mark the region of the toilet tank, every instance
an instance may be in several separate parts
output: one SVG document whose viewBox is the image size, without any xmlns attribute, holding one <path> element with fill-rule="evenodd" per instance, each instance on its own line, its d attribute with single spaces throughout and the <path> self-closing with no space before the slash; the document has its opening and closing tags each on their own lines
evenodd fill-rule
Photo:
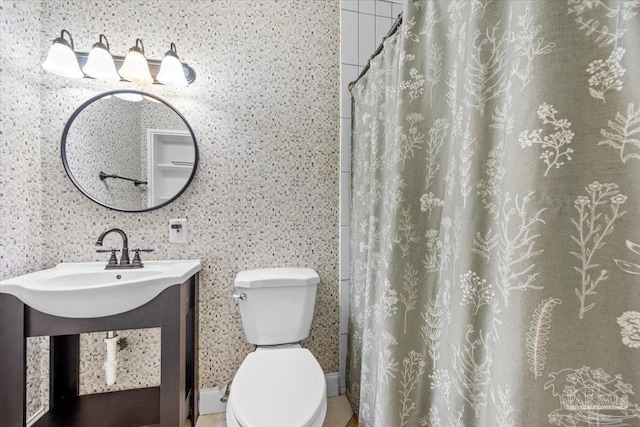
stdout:
<svg viewBox="0 0 640 427">
<path fill-rule="evenodd" d="M 236 295 L 246 295 L 238 299 L 244 332 L 248 342 L 255 345 L 274 345 L 290 343 L 296 343 L 308 337 L 313 317 L 316 292 L 319 281 L 319 275 L 311 268 L 270 268 L 268 269 L 247 270 L 239 272 L 235 279 Z"/>
</svg>

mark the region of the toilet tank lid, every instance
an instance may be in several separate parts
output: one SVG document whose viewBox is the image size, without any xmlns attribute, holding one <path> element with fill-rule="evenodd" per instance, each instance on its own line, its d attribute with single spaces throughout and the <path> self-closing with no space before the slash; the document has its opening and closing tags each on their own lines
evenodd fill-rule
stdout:
<svg viewBox="0 0 640 427">
<path fill-rule="evenodd" d="M 307 286 L 319 284 L 319 277 L 316 271 L 310 268 L 268 268 L 264 269 L 245 270 L 238 273 L 235 280 L 235 287 L 244 288 L 288 287 L 295 286 Z"/>
</svg>

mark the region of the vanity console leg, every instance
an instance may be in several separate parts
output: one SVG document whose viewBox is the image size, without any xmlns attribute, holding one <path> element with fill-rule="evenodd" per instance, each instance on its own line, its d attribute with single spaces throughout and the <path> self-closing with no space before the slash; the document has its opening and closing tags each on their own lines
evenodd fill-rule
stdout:
<svg viewBox="0 0 640 427">
<path fill-rule="evenodd" d="M 189 404 L 189 417 L 193 426 L 195 426 L 199 415 L 198 410 L 199 403 L 198 356 L 198 346 L 199 338 L 198 334 L 199 316 L 198 306 L 199 300 L 199 290 L 198 275 L 196 275 L 190 280 L 189 289 L 189 299 L 187 321 L 187 346 L 186 350 L 187 356 L 187 374 L 186 387 L 187 393 L 191 393 Z"/>
<path fill-rule="evenodd" d="M 188 282 L 179 286 L 170 287 L 165 296 L 163 311 L 163 317 L 161 329 L 161 374 L 160 397 L 160 427 L 172 427 L 184 425 L 188 412 L 186 402 L 186 330 L 188 294 L 189 289 Z"/>
<path fill-rule="evenodd" d="M 61 403 L 65 398 L 78 396 L 79 388 L 79 335 L 50 336 L 50 392 L 49 401 L 50 407 L 54 407 Z"/>
<path fill-rule="evenodd" d="M 26 348 L 24 304 L 12 295 L 0 294 L 0 425 L 8 427 L 21 427 L 25 425 L 26 419 Z"/>
</svg>

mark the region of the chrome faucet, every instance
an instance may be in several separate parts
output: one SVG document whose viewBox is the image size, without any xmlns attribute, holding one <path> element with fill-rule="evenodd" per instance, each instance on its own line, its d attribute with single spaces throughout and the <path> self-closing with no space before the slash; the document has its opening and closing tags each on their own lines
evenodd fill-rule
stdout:
<svg viewBox="0 0 640 427">
<path fill-rule="evenodd" d="M 106 250 L 112 252 L 112 257 L 108 264 L 106 268 L 139 268 L 143 265 L 137 265 L 131 264 L 129 256 L 128 239 L 126 233 L 122 230 L 118 228 L 111 228 L 111 229 L 104 231 L 98 238 L 95 244 L 97 246 L 103 246 L 103 239 L 109 234 L 113 232 L 117 233 L 122 237 L 123 243 L 122 252 L 121 257 L 119 263 L 115 262 L 115 249 L 111 250 Z M 105 250 L 97 250 L 100 252 L 105 252 Z"/>
</svg>

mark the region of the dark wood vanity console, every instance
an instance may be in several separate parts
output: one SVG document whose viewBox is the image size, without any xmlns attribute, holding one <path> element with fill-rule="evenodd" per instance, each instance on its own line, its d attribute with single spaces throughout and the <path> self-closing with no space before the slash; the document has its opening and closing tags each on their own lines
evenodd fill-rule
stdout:
<svg viewBox="0 0 640 427">
<path fill-rule="evenodd" d="M 52 316 L 31 308 L 12 295 L 0 293 L 0 427 L 24 427 L 26 422 L 26 337 L 50 336 L 50 381 L 49 410 L 32 426 L 37 427 L 61 426 L 70 427 L 116 427 L 141 426 L 184 427 L 187 417 L 195 427 L 198 416 L 198 273 L 182 284 L 169 287 L 151 301 L 131 311 L 106 317 L 80 319 Z M 79 333 L 161 327 L 161 385 L 156 387 L 79 396 Z"/>
</svg>

